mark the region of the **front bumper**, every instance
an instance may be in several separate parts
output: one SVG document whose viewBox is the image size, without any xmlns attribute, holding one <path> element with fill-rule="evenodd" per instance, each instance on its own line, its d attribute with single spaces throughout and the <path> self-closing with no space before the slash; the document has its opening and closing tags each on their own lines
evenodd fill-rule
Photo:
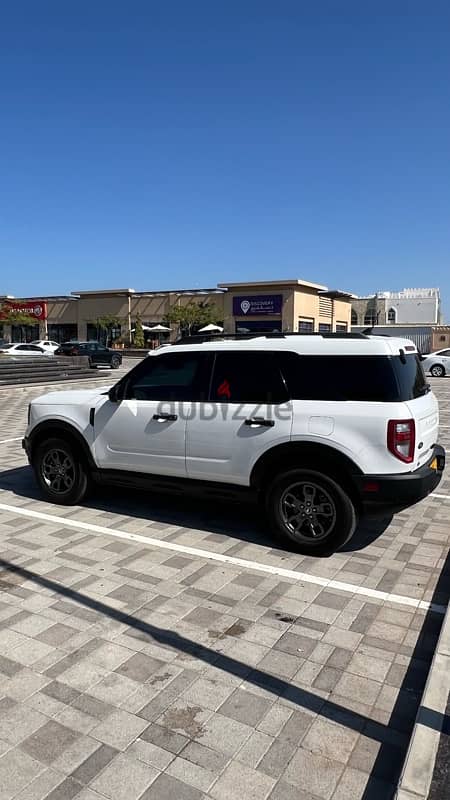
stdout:
<svg viewBox="0 0 450 800">
<path fill-rule="evenodd" d="M 28 437 L 24 437 L 22 440 L 22 448 L 26 453 L 29 461 L 30 463 L 30 445 Z"/>
<path fill-rule="evenodd" d="M 431 456 L 426 464 L 413 472 L 390 475 L 374 475 L 356 476 L 355 480 L 358 490 L 363 511 L 375 513 L 382 511 L 389 511 L 393 512 L 401 510 L 418 502 L 434 491 L 440 482 L 445 465 L 445 450 L 440 446 L 435 444 Z"/>
</svg>

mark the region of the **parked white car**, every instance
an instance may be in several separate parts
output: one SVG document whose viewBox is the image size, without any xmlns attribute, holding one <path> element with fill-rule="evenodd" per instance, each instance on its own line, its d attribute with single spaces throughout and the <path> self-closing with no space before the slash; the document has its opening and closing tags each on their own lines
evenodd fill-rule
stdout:
<svg viewBox="0 0 450 800">
<path fill-rule="evenodd" d="M 53 352 L 38 345 L 30 343 L 14 343 L 12 344 L 7 344 L 0 347 L 0 354 L 12 356 L 31 356 L 48 355 L 52 356 Z"/>
<path fill-rule="evenodd" d="M 49 340 L 32 340 L 31 344 L 39 346 L 53 353 L 60 347 L 59 343 L 55 341 Z"/>
<path fill-rule="evenodd" d="M 422 365 L 425 371 L 430 373 L 434 377 L 443 377 L 450 374 L 450 348 L 446 348 L 432 353 L 426 356 L 422 362 Z"/>
<path fill-rule="evenodd" d="M 205 341 L 203 336 L 190 338 L 150 354 L 112 387 L 49 393 L 31 401 L 24 445 L 43 496 L 49 501 L 66 505 L 79 503 L 94 481 L 110 486 L 173 488 L 200 493 L 200 497 L 252 492 L 263 505 L 271 529 L 306 554 L 334 551 L 350 540 L 362 512 L 378 510 L 383 513 L 408 507 L 428 495 L 439 484 L 445 464 L 445 450 L 437 444 L 439 423 L 438 403 L 426 380 L 415 344 L 408 340 L 359 334 L 281 335 Z"/>
</svg>

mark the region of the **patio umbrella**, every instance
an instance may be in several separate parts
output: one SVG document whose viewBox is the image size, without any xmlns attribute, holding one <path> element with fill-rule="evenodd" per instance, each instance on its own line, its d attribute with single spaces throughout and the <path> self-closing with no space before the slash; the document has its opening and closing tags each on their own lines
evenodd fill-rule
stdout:
<svg viewBox="0 0 450 800">
<path fill-rule="evenodd" d="M 198 330 L 199 333 L 206 332 L 223 332 L 223 327 L 220 326 L 216 324 L 210 323 Z"/>
<path fill-rule="evenodd" d="M 142 325 L 142 330 L 144 331 L 148 331 L 153 329 L 148 326 L 144 325 Z M 133 333 L 135 332 L 135 328 L 132 328 L 131 331 Z"/>
<path fill-rule="evenodd" d="M 156 325 L 146 329 L 149 330 L 159 332 L 170 332 L 172 328 L 159 324 Z"/>
</svg>

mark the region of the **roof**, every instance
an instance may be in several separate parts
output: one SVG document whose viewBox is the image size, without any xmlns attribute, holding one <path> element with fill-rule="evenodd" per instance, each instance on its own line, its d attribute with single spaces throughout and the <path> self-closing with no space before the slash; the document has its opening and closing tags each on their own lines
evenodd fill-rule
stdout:
<svg viewBox="0 0 450 800">
<path fill-rule="evenodd" d="M 285 337 L 281 335 L 276 337 L 261 335 L 257 335 L 253 338 L 239 339 L 222 339 L 218 337 L 210 340 L 183 344 L 174 344 L 170 346 L 170 352 L 186 352 L 186 350 L 198 351 L 243 350 L 282 350 L 312 355 L 398 355 L 401 349 L 405 349 L 411 352 L 417 352 L 415 343 L 405 338 L 396 337 L 368 336 L 364 338 L 356 338 L 343 336 L 334 338 L 318 335 L 291 335 Z"/>
<path fill-rule="evenodd" d="M 125 288 L 119 289 L 107 289 L 99 290 L 93 289 L 89 290 L 75 291 L 71 292 L 72 295 L 82 296 L 97 295 L 99 294 L 104 295 L 119 295 L 126 294 L 124 295 L 134 294 L 135 290 L 131 288 Z"/>
<path fill-rule="evenodd" d="M 271 281 L 260 281 L 254 282 L 250 281 L 246 282 L 227 282 L 218 284 L 218 287 L 224 289 L 240 289 L 244 288 L 249 289 L 262 289 L 266 287 L 283 286 L 303 286 L 314 289 L 326 291 L 328 288 L 327 286 L 296 278 L 294 279 L 283 279 Z"/>
</svg>

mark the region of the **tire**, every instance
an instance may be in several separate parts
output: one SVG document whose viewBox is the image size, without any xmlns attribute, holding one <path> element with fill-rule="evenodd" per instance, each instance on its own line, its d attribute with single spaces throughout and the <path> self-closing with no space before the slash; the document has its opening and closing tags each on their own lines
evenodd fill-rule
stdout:
<svg viewBox="0 0 450 800">
<path fill-rule="evenodd" d="M 117 369 L 120 367 L 121 363 L 121 361 L 119 357 L 117 356 L 113 356 L 111 360 L 111 368 L 113 369 Z"/>
<path fill-rule="evenodd" d="M 46 499 L 55 504 L 72 505 L 79 503 L 85 496 L 90 486 L 90 478 L 89 471 L 77 450 L 70 441 L 55 437 L 38 444 L 32 458 L 32 466 L 39 486 Z"/>
<path fill-rule="evenodd" d="M 444 377 L 445 375 L 445 369 L 442 365 L 438 364 L 434 364 L 430 369 L 430 374 L 434 377 Z"/>
<path fill-rule="evenodd" d="M 355 507 L 349 495 L 331 478 L 318 471 L 310 470 L 294 469 L 277 476 L 269 486 L 265 502 L 267 515 L 272 529 L 276 536 L 295 545 L 299 552 L 309 555 L 317 555 L 334 552 L 344 545 L 352 537 L 357 525 L 357 515 Z M 318 513 L 311 510 L 320 507 L 323 513 Z M 298 514 L 293 513 L 298 510 Z"/>
</svg>

